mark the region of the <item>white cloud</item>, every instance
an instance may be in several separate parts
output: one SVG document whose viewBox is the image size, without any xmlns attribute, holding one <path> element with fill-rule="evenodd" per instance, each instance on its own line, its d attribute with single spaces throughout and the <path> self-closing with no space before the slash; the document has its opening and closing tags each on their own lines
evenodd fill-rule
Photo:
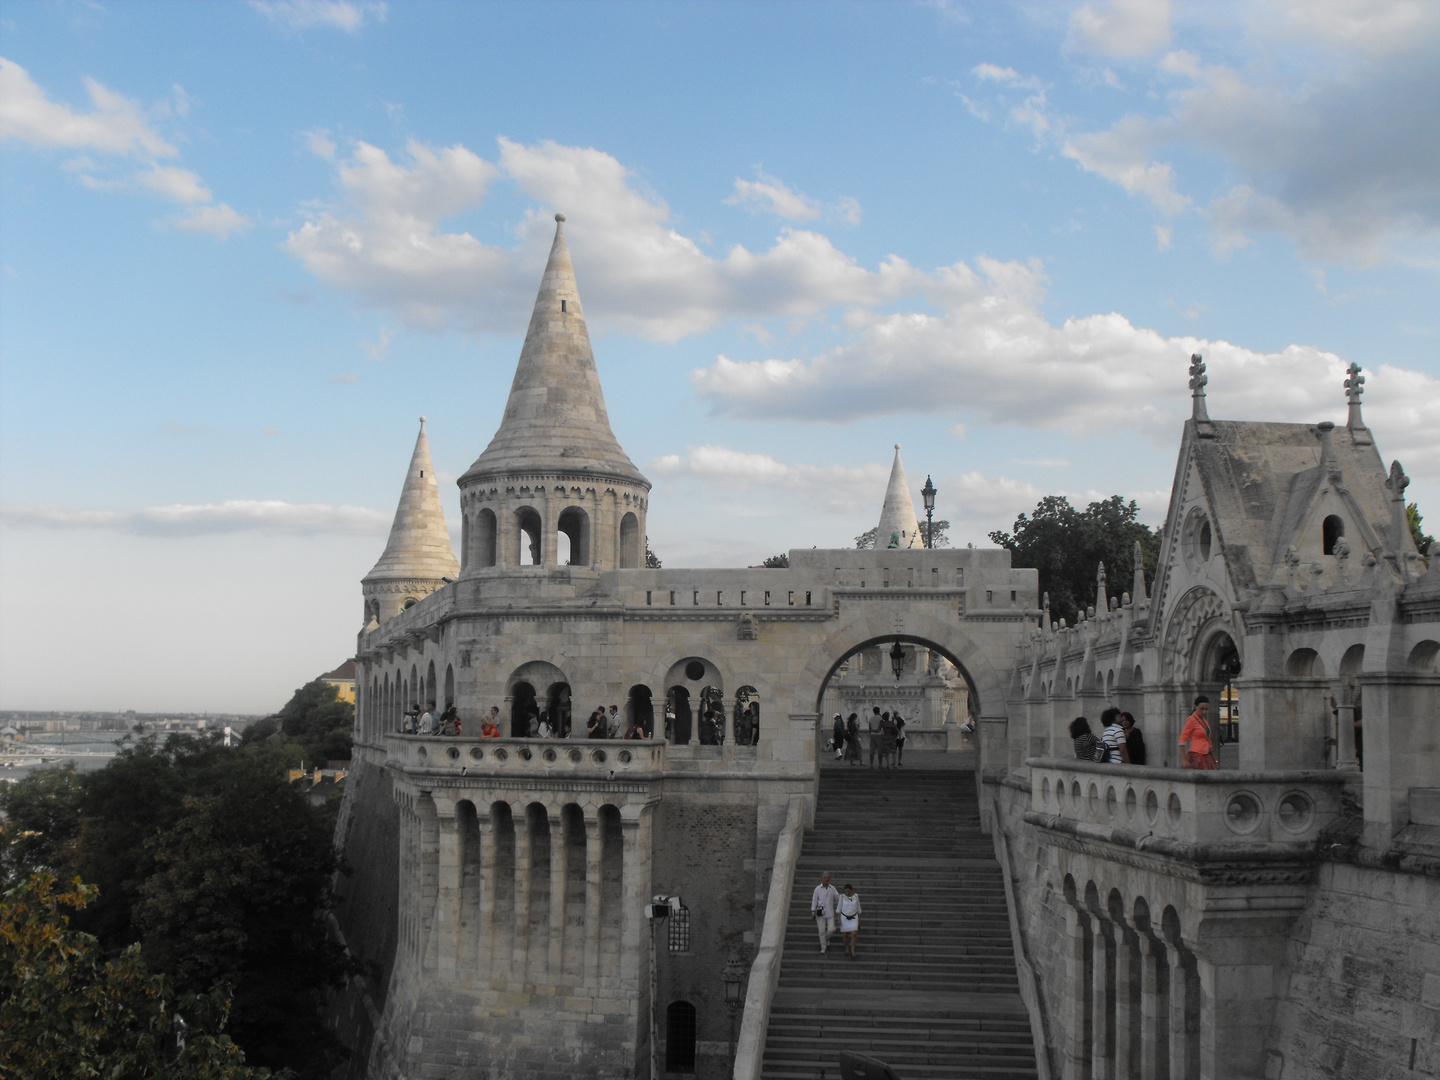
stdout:
<svg viewBox="0 0 1440 1080">
<path fill-rule="evenodd" d="M 179 155 L 177 149 L 154 131 L 138 105 L 89 78 L 84 81 L 95 111 L 79 114 L 67 106 L 50 101 L 24 68 L 8 59 L 0 58 L 0 139 L 13 138 L 33 146 L 90 150 L 119 155 L 144 155 L 167 158 Z"/>
<path fill-rule="evenodd" d="M 1071 14 L 1067 44 L 1071 48 L 1118 57 L 1140 57 L 1150 55 L 1166 46 L 1171 38 L 1172 5 L 1170 0 L 1111 0 L 1101 5 L 1085 4 Z"/>
<path fill-rule="evenodd" d="M 1037 77 L 1022 75 L 1013 68 L 985 62 L 974 66 L 970 72 L 981 85 L 994 84 L 994 100 L 989 102 L 973 99 L 956 86 L 957 95 L 975 117 L 987 124 L 996 113 L 1004 116 L 1006 127 L 1020 127 L 1030 131 L 1039 143 L 1052 136 L 1058 125 L 1051 115 L 1044 83 Z M 1013 95 L 1022 94 L 1017 100 Z"/>
<path fill-rule="evenodd" d="M 326 160 L 333 160 L 338 145 L 329 137 L 329 133 L 324 130 L 313 130 L 302 133 L 306 141 L 306 145 L 310 152 Z"/>
<path fill-rule="evenodd" d="M 866 306 L 917 291 L 928 279 L 896 256 L 871 271 L 863 268 L 818 232 L 786 228 L 768 251 L 754 252 L 738 245 L 716 258 L 671 225 L 668 205 L 636 188 L 626 167 L 608 153 L 548 142 L 528 146 L 501 138 L 498 164 L 492 164 L 459 145 L 438 152 L 412 141 L 405 162 L 395 162 L 381 149 L 361 142 L 337 168 L 343 201 L 316 213 L 286 240 L 286 249 L 324 282 L 354 291 L 367 305 L 396 313 L 408 324 L 427 327 L 458 325 L 469 330 L 515 332 L 523 325 L 553 233 L 553 210 L 566 212 L 568 239 L 581 271 L 580 285 L 593 324 L 607 330 L 636 333 L 653 340 L 674 341 L 733 317 L 811 318 L 837 306 Z M 515 247 L 487 245 L 468 233 L 444 231 L 444 219 L 481 204 L 491 180 L 501 174 L 537 205 L 520 224 Z"/>
<path fill-rule="evenodd" d="M 1433 41 L 1440 30 L 1440 7 L 1430 0 L 1288 0 L 1282 5 L 1256 5 L 1251 17 L 1270 31 L 1324 42 L 1339 49 L 1357 51 L 1369 57 L 1381 57 L 1411 51 Z"/>
<path fill-rule="evenodd" d="M 875 463 L 855 467 L 786 464 L 767 454 L 741 451 L 722 446 L 707 444 L 687 449 L 685 454 L 664 455 L 651 461 L 647 466 L 649 475 L 672 483 L 682 480 L 697 482 L 703 489 L 718 488 L 742 492 L 767 489 L 791 498 L 800 497 L 827 511 L 849 513 L 874 505 L 878 511 L 889 475 L 889 466 Z"/>
<path fill-rule="evenodd" d="M 114 529 L 141 534 L 174 535 L 259 531 L 292 534 L 334 533 L 360 535 L 384 535 L 390 523 L 390 516 L 366 507 L 290 503 L 278 500 L 231 500 L 212 504 L 177 504 L 149 507 L 134 511 L 92 510 L 48 504 L 13 504 L 0 508 L 0 517 L 6 525 L 69 529 Z"/>
<path fill-rule="evenodd" d="M 712 365 L 691 373 L 698 393 L 717 413 L 750 418 L 846 421 L 869 415 L 964 412 L 988 422 L 1060 430 L 1079 437 L 1117 428 L 1139 429 L 1163 443 L 1170 441 L 1190 408 L 1185 371 L 1191 353 L 1203 353 L 1209 368 L 1212 416 L 1302 422 L 1327 418 L 1342 410 L 1343 357 L 1298 343 L 1278 352 L 1257 352 L 1232 343 L 1190 336 L 1166 337 L 1114 313 L 1072 318 L 1055 327 L 1043 313 L 1043 274 L 1040 265 L 980 259 L 978 274 L 962 263 L 939 272 L 928 296 L 941 313 L 897 312 L 877 318 L 844 345 L 808 359 L 734 360 L 722 355 Z M 1381 365 L 1370 384 L 1367 414 L 1388 454 L 1440 463 L 1440 380 L 1422 372 Z"/>
<path fill-rule="evenodd" d="M 246 230 L 251 226 L 250 220 L 227 204 L 221 203 L 217 205 L 198 207 L 188 214 L 175 219 L 173 223 L 176 227 L 188 231 L 210 235 L 223 240 L 233 233 Z"/>
<path fill-rule="evenodd" d="M 291 31 L 299 31 L 315 27 L 334 28 L 355 34 L 369 21 L 384 22 L 387 14 L 387 5 L 382 2 L 353 2 L 349 0 L 251 0 L 251 6 L 275 24 Z"/>
<path fill-rule="evenodd" d="M 188 169 L 166 166 L 156 166 L 137 175 L 141 183 L 167 198 L 184 203 L 209 203 L 214 196 L 198 175 Z"/>
<path fill-rule="evenodd" d="M 781 180 L 766 176 L 762 171 L 755 182 L 737 178 L 734 182 L 734 193 L 724 200 L 727 204 L 742 206 L 752 211 L 769 212 L 790 220 L 809 220 L 821 217 L 821 209 L 804 194 L 791 191 Z"/>
<path fill-rule="evenodd" d="M 1126 118 L 1107 131 L 1075 136 L 1064 145 L 1062 152 L 1085 169 L 1117 183 L 1128 192 L 1148 197 L 1164 214 L 1173 215 L 1187 208 L 1192 200 L 1174 190 L 1174 174 L 1170 164 L 1151 161 L 1149 150 L 1159 140 L 1164 128 L 1143 117 L 1132 116 Z"/>
</svg>

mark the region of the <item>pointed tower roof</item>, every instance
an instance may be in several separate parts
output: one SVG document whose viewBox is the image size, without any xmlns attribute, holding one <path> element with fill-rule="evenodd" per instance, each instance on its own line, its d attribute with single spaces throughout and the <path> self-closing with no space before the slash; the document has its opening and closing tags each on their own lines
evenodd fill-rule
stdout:
<svg viewBox="0 0 1440 1080">
<path fill-rule="evenodd" d="M 448 534 L 425 429 L 425 417 L 420 417 L 420 428 L 387 544 L 381 557 L 364 580 L 389 579 L 435 579 L 443 576 L 458 577 L 459 567 Z"/>
<path fill-rule="evenodd" d="M 877 529 L 875 545 L 877 549 L 888 548 L 893 534 L 898 534 L 898 544 L 899 548 L 923 547 L 919 533 L 918 522 L 900 452 L 900 444 L 894 444 L 895 453 L 880 520 Z"/>
<path fill-rule="evenodd" d="M 501 423 L 490 443 L 461 480 L 494 473 L 550 471 L 596 473 L 647 487 L 651 486 L 621 448 L 611 429 L 564 232 L 564 214 L 556 214 L 556 231 Z"/>
</svg>

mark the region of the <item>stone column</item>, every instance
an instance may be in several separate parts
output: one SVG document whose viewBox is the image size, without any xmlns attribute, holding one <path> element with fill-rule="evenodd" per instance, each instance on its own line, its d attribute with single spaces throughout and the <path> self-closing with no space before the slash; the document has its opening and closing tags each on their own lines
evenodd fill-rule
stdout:
<svg viewBox="0 0 1440 1080">
<path fill-rule="evenodd" d="M 1119 1080 L 1129 1080 L 1133 1073 L 1132 1050 L 1134 1026 L 1138 1019 L 1131 995 L 1132 977 L 1139 958 L 1137 954 L 1138 943 L 1132 931 L 1117 921 L 1114 925 L 1115 964 L 1114 1076 Z"/>
<path fill-rule="evenodd" d="M 642 944 L 648 931 L 643 907 L 651 894 L 652 804 L 643 804 L 638 806 L 626 806 L 621 810 L 623 877 L 621 901 L 620 985 L 630 1001 L 637 1001 L 640 989 Z"/>
<path fill-rule="evenodd" d="M 514 928 L 511 970 L 522 976 L 526 969 L 528 953 L 531 861 L 533 848 L 528 819 L 524 804 L 512 804 L 512 820 L 514 824 L 515 844 Z"/>
<path fill-rule="evenodd" d="M 1086 1022 L 1083 990 L 1086 980 L 1085 959 L 1085 946 L 1089 931 L 1089 920 L 1072 902 L 1067 906 L 1065 948 L 1066 985 L 1073 990 L 1065 996 L 1064 1012 L 1068 1036 L 1063 1051 L 1063 1080 L 1084 1080 L 1088 1072 L 1085 1051 L 1084 1031 Z"/>
<path fill-rule="evenodd" d="M 1110 1029 L 1107 1005 L 1110 987 L 1110 958 L 1114 943 L 1108 921 L 1092 913 L 1091 918 L 1092 931 L 1091 1002 L 1091 1080 L 1113 1080 L 1113 1060 L 1110 1053 Z"/>
<path fill-rule="evenodd" d="M 1346 684 L 1340 687 L 1336 695 L 1338 720 L 1336 769 L 1343 771 L 1355 772 L 1358 768 L 1354 729 L 1354 686 L 1346 679 Z"/>
<path fill-rule="evenodd" d="M 454 973 L 458 946 L 461 854 L 459 850 L 457 824 L 453 803 L 437 803 L 439 838 L 436 925 L 436 958 L 438 970 L 444 972 Z"/>
<path fill-rule="evenodd" d="M 593 987 L 598 986 L 601 906 L 602 880 L 601 849 L 602 836 L 597 807 L 585 807 L 586 854 L 586 872 L 584 961 L 583 976 L 584 984 Z"/>
<path fill-rule="evenodd" d="M 1187 1080 L 1188 1037 L 1186 1019 L 1188 998 L 1186 974 L 1181 950 L 1176 944 L 1166 941 L 1164 946 L 1169 967 L 1169 1001 L 1168 1034 L 1169 1076 L 1172 1080 Z"/>
<path fill-rule="evenodd" d="M 565 925 L 567 854 L 561 807 L 553 804 L 547 804 L 550 830 L 550 932 L 548 955 L 548 970 L 553 980 L 563 972 L 563 958 Z"/>
<path fill-rule="evenodd" d="M 496 963 L 495 950 L 496 929 L 494 923 L 496 861 L 496 841 L 493 821 L 489 808 L 477 808 L 477 823 L 480 847 L 480 866 L 478 932 L 478 954 L 476 961 L 481 971 L 488 974 L 492 965 Z"/>
<path fill-rule="evenodd" d="M 1166 953 L 1163 944 L 1146 934 L 1139 937 L 1141 973 L 1141 1011 L 1140 1074 L 1141 1080 L 1159 1080 L 1161 1059 L 1160 1052 L 1162 1025 L 1168 1025 L 1168 1015 L 1162 1013 L 1162 1001 L 1159 983 L 1160 963 Z"/>
</svg>

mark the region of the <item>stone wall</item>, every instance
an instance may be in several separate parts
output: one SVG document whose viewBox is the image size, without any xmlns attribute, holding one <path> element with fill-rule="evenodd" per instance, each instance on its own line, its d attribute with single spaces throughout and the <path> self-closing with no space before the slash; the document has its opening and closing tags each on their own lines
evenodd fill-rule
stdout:
<svg viewBox="0 0 1440 1080">
<path fill-rule="evenodd" d="M 1267 1050 L 1265 1080 L 1318 1080 L 1335 1076 L 1395 1080 L 1440 1076 L 1440 879 L 1339 863 L 1320 866 L 1311 903 L 1292 933 L 1290 965 Z"/>
</svg>

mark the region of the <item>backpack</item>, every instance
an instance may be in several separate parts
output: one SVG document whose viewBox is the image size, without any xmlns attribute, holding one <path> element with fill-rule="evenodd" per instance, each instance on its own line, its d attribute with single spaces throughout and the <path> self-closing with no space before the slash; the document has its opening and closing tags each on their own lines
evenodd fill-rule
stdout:
<svg viewBox="0 0 1440 1080">
<path fill-rule="evenodd" d="M 1101 740 L 1097 740 L 1096 744 L 1092 752 L 1092 756 L 1097 763 L 1108 763 L 1110 760 L 1110 748 Z"/>
</svg>

